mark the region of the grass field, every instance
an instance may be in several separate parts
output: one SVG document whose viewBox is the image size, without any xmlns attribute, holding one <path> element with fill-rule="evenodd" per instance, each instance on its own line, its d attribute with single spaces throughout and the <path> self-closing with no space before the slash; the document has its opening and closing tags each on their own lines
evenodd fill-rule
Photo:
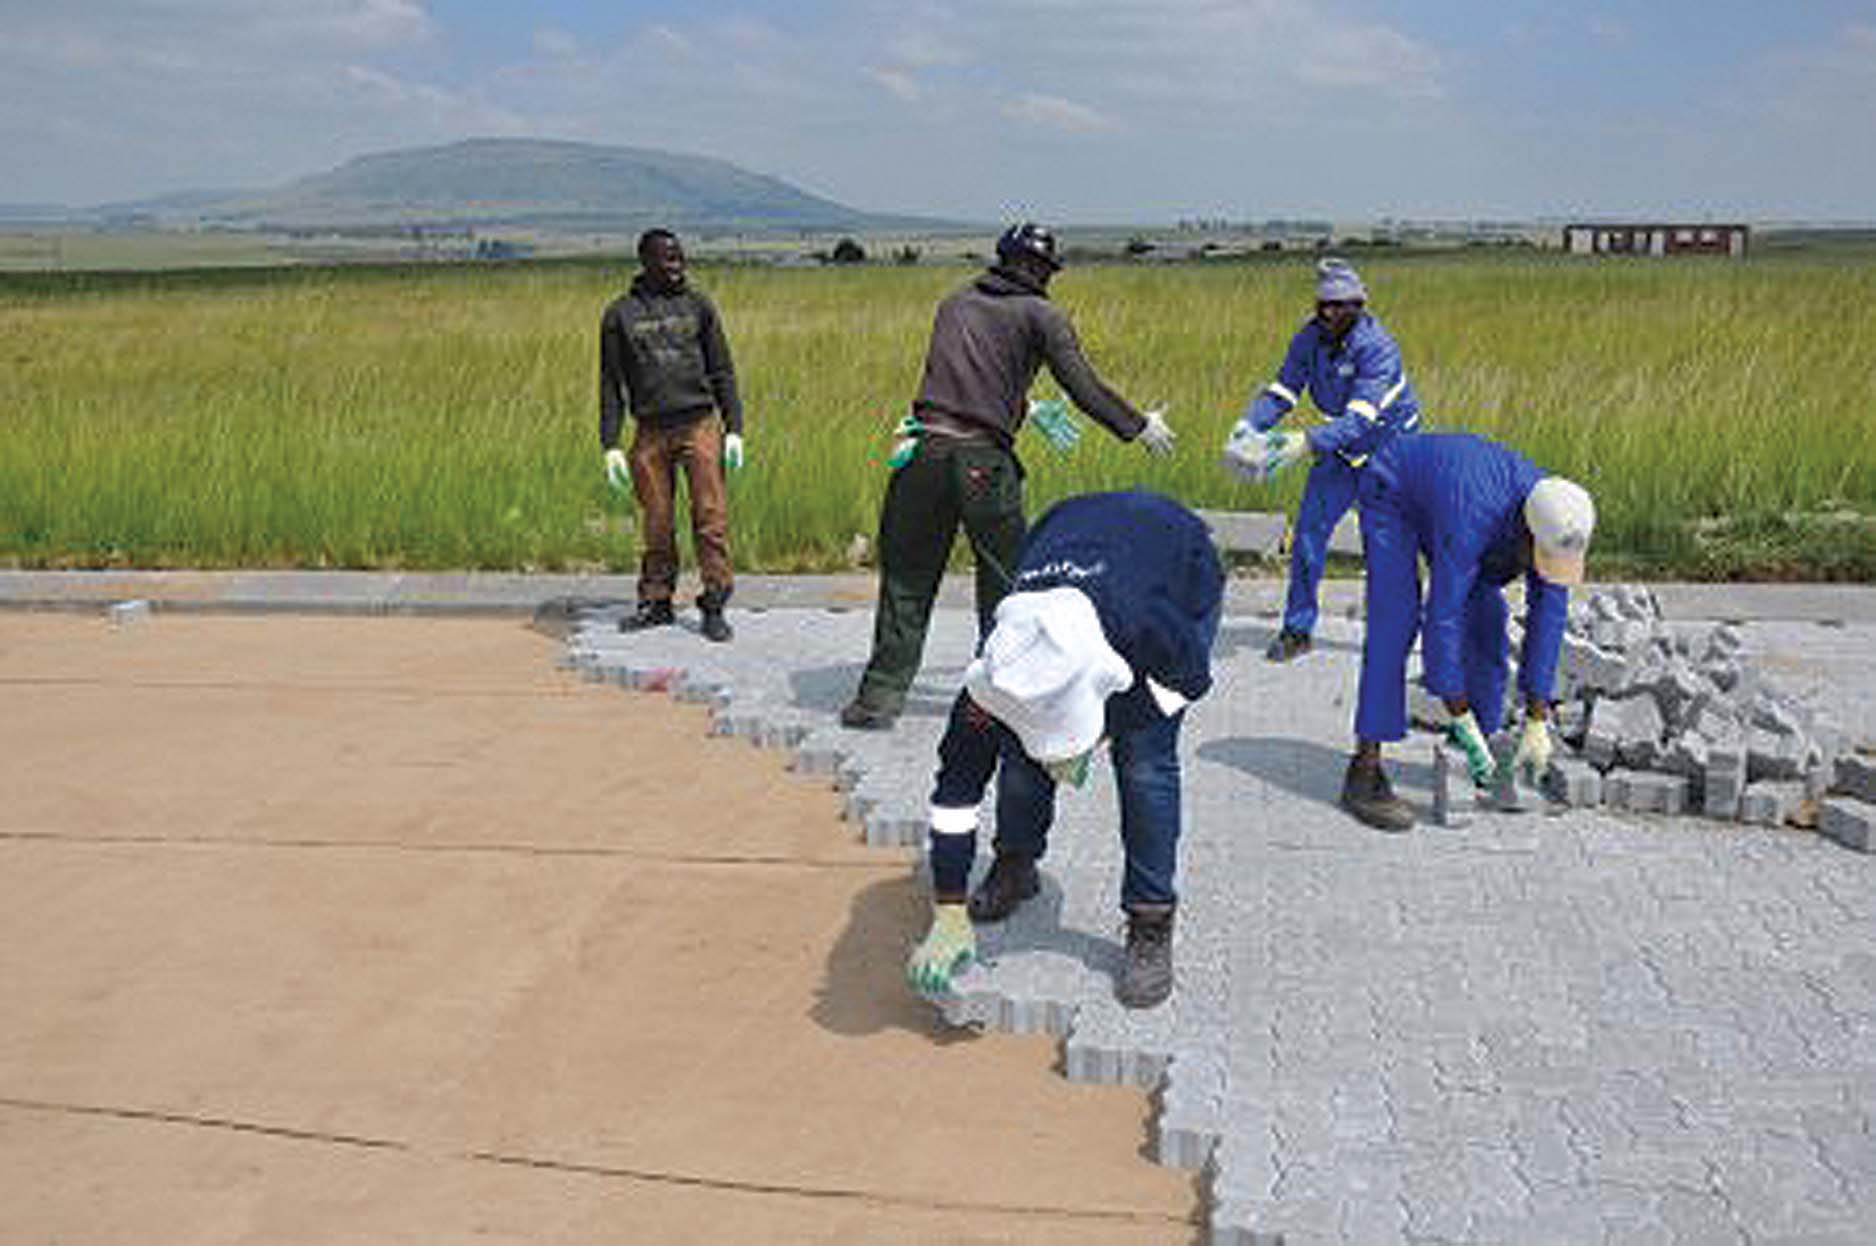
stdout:
<svg viewBox="0 0 1876 1246">
<path fill-rule="evenodd" d="M 596 435 L 596 327 L 629 270 L 591 263 L 0 276 L 0 561 L 27 567 L 192 566 L 625 569 L 635 565 L 629 504 L 604 488 Z M 1371 257 L 1363 265 L 1377 311 L 1401 341 L 1431 427 L 1481 431 L 1590 486 L 1603 513 L 1593 560 L 1601 574 L 1876 578 L 1876 258 L 1771 257 L 1745 261 L 1611 261 L 1484 255 Z M 749 466 L 732 481 L 733 538 L 739 567 L 774 571 L 844 566 L 854 535 L 873 533 L 893 425 L 916 388 L 933 305 L 971 270 L 924 266 L 839 269 L 698 268 L 693 276 L 724 311 L 748 412 Z M 1217 465 L 1220 444 L 1249 393 L 1268 379 L 1309 302 L 1308 263 L 1299 257 L 1249 263 L 1071 268 L 1055 286 L 1099 369 L 1136 402 L 1167 401 L 1180 452 L 1160 462 L 1089 427 L 1078 454 L 1064 460 L 1024 434 L 1032 513 L 1070 491 L 1143 485 L 1207 508 L 1293 509 L 1300 479 L 1264 489 L 1237 484 Z"/>
</svg>

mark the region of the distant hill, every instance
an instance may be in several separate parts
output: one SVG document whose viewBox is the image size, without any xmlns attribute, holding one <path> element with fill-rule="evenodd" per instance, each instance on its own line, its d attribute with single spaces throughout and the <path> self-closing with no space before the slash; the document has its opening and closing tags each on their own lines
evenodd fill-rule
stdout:
<svg viewBox="0 0 1876 1246">
<path fill-rule="evenodd" d="M 836 231 L 936 225 L 940 223 L 866 213 L 721 160 L 657 150 L 531 139 L 472 139 L 444 146 L 393 151 L 357 157 L 334 169 L 264 191 L 188 192 L 92 209 L 86 215 L 120 220 L 141 217 L 172 223 L 181 220 L 248 228 L 360 228 L 415 225 L 531 227 L 570 230 L 638 229 L 654 223 L 689 229 L 705 227 L 754 231 Z"/>
</svg>

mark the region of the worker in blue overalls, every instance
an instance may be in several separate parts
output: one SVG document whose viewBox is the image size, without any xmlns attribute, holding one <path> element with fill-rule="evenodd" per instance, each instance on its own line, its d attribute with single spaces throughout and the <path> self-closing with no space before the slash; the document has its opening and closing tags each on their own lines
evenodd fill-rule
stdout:
<svg viewBox="0 0 1876 1246">
<path fill-rule="evenodd" d="M 1415 821 L 1411 808 L 1394 794 L 1381 767 L 1381 745 L 1406 735 L 1406 666 L 1417 633 L 1421 639 L 1424 686 L 1443 701 L 1451 719 L 1448 735 L 1464 755 L 1474 783 L 1489 783 L 1497 770 L 1486 736 L 1498 729 L 1505 703 L 1508 668 L 1507 604 L 1501 589 L 1515 577 L 1524 574 L 1526 613 L 1517 684 L 1524 699 L 1524 719 L 1512 767 L 1542 773 L 1553 751 L 1548 722 L 1557 663 L 1567 622 L 1569 586 L 1581 583 L 1596 512 L 1590 495 L 1574 482 L 1546 473 L 1514 450 L 1472 434 L 1428 434 L 1395 439 L 1375 453 L 1361 472 L 1359 500 L 1365 565 L 1366 622 L 1355 726 L 1356 748 L 1345 777 L 1341 804 L 1363 822 L 1387 831 L 1407 831 Z M 1423 618 L 1419 562 L 1423 557 L 1430 568 Z"/>
<path fill-rule="evenodd" d="M 1272 661 L 1287 661 L 1309 651 L 1318 614 L 1317 596 L 1333 529 L 1355 501 L 1360 468 L 1368 456 L 1396 435 L 1417 429 L 1421 410 L 1403 369 L 1399 347 L 1380 321 L 1365 310 L 1367 292 L 1357 272 L 1343 260 L 1328 257 L 1318 264 L 1315 315 L 1293 336 L 1276 379 L 1256 394 L 1236 427 L 1266 434 L 1308 393 L 1324 421 L 1304 434 L 1276 438 L 1276 469 L 1312 454 L 1314 458 L 1294 527 L 1287 601 L 1281 628 L 1265 655 Z"/>
</svg>

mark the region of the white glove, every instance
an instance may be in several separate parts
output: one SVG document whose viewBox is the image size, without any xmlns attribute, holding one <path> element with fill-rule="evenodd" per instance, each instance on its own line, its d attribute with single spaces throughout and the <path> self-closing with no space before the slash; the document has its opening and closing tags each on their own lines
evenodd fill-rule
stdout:
<svg viewBox="0 0 1876 1246">
<path fill-rule="evenodd" d="M 1496 768 L 1495 759 L 1472 711 L 1469 709 L 1453 718 L 1448 728 L 1449 739 L 1465 756 L 1470 777 L 1475 785 L 1483 787 L 1492 781 Z"/>
<path fill-rule="evenodd" d="M 631 482 L 630 470 L 625 452 L 617 447 L 606 449 L 604 456 L 604 467 L 607 483 L 616 490 L 626 490 L 630 488 Z"/>
<path fill-rule="evenodd" d="M 1526 773 L 1534 780 L 1540 777 L 1548 770 L 1553 752 L 1553 745 L 1545 718 L 1527 716 L 1517 749 L 1512 759 L 1513 773 Z"/>
<path fill-rule="evenodd" d="M 1151 454 L 1162 456 L 1171 454 L 1174 447 L 1175 435 L 1164 419 L 1164 408 L 1155 408 L 1144 412 L 1145 426 L 1138 436 L 1138 441 Z"/>
<path fill-rule="evenodd" d="M 744 463 L 744 446 L 742 436 L 737 433 L 727 433 L 723 441 L 722 461 L 727 469 L 734 470 L 740 469 Z"/>
</svg>

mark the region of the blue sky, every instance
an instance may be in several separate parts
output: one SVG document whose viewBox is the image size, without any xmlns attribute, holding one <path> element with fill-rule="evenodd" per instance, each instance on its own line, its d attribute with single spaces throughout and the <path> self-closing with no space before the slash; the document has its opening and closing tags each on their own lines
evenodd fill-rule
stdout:
<svg viewBox="0 0 1876 1246">
<path fill-rule="evenodd" d="M 798 0 L 682 4 L 377 0 L 0 0 L 0 202 L 95 203 L 188 188 L 270 186 L 368 152 L 490 135 L 547 137 L 670 149 L 721 157 L 861 208 L 990 220 L 1025 214 L 1060 222 L 1161 222 L 1189 216 L 1490 217 L 1659 215 L 1700 219 L 1876 220 L 1876 0 L 1683 0 L 1575 5 L 1504 0 Z"/>
</svg>

